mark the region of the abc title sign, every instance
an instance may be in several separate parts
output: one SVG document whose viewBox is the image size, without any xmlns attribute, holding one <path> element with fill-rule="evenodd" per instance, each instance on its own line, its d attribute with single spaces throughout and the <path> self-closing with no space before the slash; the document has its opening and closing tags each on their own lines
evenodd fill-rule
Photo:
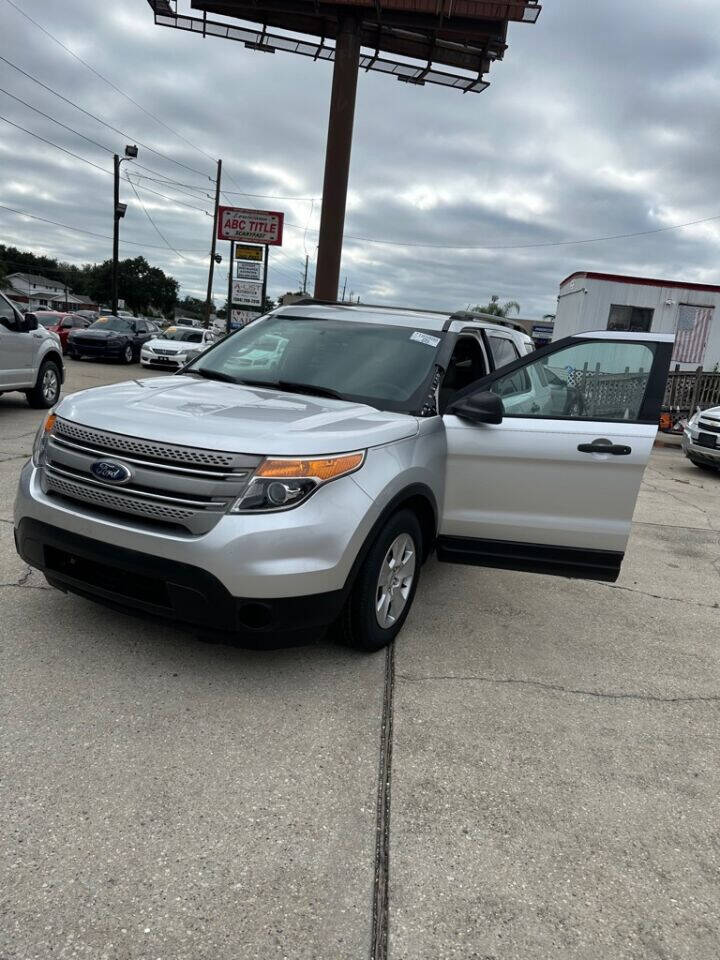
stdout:
<svg viewBox="0 0 720 960">
<path fill-rule="evenodd" d="M 242 241 L 268 245 L 282 245 L 282 241 L 284 214 L 280 212 L 238 208 L 220 206 L 218 220 L 218 240 Z"/>
</svg>

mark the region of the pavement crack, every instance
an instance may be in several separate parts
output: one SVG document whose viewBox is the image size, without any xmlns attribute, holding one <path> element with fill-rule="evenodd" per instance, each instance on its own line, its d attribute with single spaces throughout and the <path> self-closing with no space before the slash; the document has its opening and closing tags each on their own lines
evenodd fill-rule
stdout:
<svg viewBox="0 0 720 960">
<path fill-rule="evenodd" d="M 385 673 L 378 781 L 378 792 L 376 812 L 376 838 L 374 871 L 371 949 L 370 960 L 387 960 L 388 952 L 389 906 L 389 868 L 390 816 L 393 727 L 393 699 L 395 679 L 395 650 L 393 642 L 385 651 Z"/>
<path fill-rule="evenodd" d="M 606 584 L 602 586 L 611 589 L 633 593 L 656 599 L 712 609 L 716 609 L 720 608 L 720 602 L 710 603 L 687 598 L 673 597 L 655 594 L 645 590 L 614 584 Z"/>
<path fill-rule="evenodd" d="M 27 453 L 8 455 L 9 456 L 0 455 L 0 463 L 9 463 L 18 460 L 26 460 L 31 456 L 30 452 L 25 452 Z"/>
<path fill-rule="evenodd" d="M 608 700 L 629 700 L 668 704 L 692 702 L 720 702 L 720 695 L 663 697 L 657 695 L 632 692 L 608 692 L 569 687 L 542 681 L 521 678 L 497 677 L 482 675 L 465 675 L 445 674 L 427 675 L 397 674 L 397 680 L 419 683 L 430 681 L 453 681 L 486 683 L 492 685 L 513 685 L 528 686 L 565 694 Z"/>
<path fill-rule="evenodd" d="M 697 504 L 687 500 L 668 490 L 657 486 L 651 483 L 647 479 L 643 479 L 643 485 L 652 492 L 667 496 L 684 506 L 695 510 L 702 514 L 706 519 L 710 529 L 716 531 L 717 529 L 713 524 L 710 512 L 701 507 Z"/>
</svg>

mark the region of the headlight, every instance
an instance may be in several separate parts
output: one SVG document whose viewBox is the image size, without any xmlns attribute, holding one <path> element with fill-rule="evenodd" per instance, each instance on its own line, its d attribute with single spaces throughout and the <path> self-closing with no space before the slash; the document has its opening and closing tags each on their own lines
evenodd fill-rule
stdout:
<svg viewBox="0 0 720 960">
<path fill-rule="evenodd" d="M 326 458 L 306 459 L 268 458 L 263 461 L 256 471 L 244 495 L 237 500 L 230 509 L 231 514 L 255 511 L 277 511 L 295 507 L 307 499 L 323 484 L 356 471 L 362 466 L 366 452 L 360 451 Z"/>
<path fill-rule="evenodd" d="M 48 440 L 50 436 L 56 420 L 56 416 L 53 412 L 49 413 L 37 432 L 34 440 L 32 452 L 32 461 L 35 467 L 41 466 L 44 461 L 44 456 Z"/>
</svg>

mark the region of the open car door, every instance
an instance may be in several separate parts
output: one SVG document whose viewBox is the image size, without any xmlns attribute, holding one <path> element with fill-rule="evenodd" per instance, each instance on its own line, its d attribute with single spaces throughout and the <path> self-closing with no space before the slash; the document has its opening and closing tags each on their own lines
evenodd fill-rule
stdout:
<svg viewBox="0 0 720 960">
<path fill-rule="evenodd" d="M 672 350 L 673 335 L 606 331 L 576 335 L 556 342 L 510 364 L 467 387 L 452 398 L 443 418 L 447 437 L 447 474 L 438 543 L 439 560 L 614 581 L 619 574 L 642 476 L 655 439 Z"/>
</svg>

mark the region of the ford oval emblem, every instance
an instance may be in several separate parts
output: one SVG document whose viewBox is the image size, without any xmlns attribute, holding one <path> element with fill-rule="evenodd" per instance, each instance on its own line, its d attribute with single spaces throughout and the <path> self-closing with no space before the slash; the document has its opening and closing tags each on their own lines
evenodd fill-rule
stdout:
<svg viewBox="0 0 720 960">
<path fill-rule="evenodd" d="M 117 485 L 129 482 L 132 477 L 132 473 L 130 469 L 123 464 L 107 460 L 97 460 L 91 464 L 90 471 L 96 478 L 104 482 Z"/>
</svg>

